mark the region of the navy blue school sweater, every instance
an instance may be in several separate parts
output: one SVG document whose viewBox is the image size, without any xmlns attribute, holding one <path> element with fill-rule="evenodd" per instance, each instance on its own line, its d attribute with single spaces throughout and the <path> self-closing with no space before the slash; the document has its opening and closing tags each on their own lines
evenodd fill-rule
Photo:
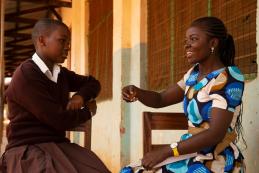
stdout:
<svg viewBox="0 0 259 173">
<path fill-rule="evenodd" d="M 30 59 L 22 63 L 16 70 L 12 78 L 12 80 L 5 93 L 9 111 L 8 117 L 10 121 L 9 125 L 7 127 L 7 136 L 8 142 L 7 149 L 17 146 L 28 144 L 31 144 L 47 142 L 64 142 L 69 141 L 65 136 L 65 131 L 74 127 L 90 119 L 91 115 L 89 111 L 86 107 L 79 110 L 66 110 L 66 107 L 69 100 L 69 92 L 75 92 L 83 97 L 85 102 L 93 98 L 97 97 L 100 91 L 100 82 L 91 76 L 84 76 L 76 74 L 63 67 L 62 66 L 56 83 L 48 79 L 41 71 L 37 65 Z"/>
</svg>

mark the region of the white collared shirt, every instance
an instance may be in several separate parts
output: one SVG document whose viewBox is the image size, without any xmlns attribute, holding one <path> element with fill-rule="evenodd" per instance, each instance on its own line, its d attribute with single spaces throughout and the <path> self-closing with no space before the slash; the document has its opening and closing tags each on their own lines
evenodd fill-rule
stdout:
<svg viewBox="0 0 259 173">
<path fill-rule="evenodd" d="M 38 53 L 34 53 L 34 56 L 33 54 L 32 59 L 35 63 L 40 69 L 48 78 L 49 79 L 54 82 L 57 83 L 58 75 L 60 72 L 60 66 L 58 64 L 54 64 L 53 69 L 53 75 L 47 66 L 37 54 Z"/>
</svg>

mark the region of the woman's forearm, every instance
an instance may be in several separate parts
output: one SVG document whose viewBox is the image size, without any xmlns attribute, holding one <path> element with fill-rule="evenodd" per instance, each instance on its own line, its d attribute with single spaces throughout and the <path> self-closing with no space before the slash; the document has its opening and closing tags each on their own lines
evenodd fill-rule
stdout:
<svg viewBox="0 0 259 173">
<path fill-rule="evenodd" d="M 162 98 L 160 93 L 153 91 L 149 91 L 138 88 L 137 94 L 136 96 L 139 101 L 145 105 L 149 107 L 155 108 L 159 108 L 163 107 L 162 102 Z"/>
</svg>

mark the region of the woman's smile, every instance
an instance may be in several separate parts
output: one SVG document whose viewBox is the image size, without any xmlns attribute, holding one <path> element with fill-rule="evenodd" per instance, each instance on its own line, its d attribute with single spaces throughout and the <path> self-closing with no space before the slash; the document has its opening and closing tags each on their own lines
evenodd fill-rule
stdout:
<svg viewBox="0 0 259 173">
<path fill-rule="evenodd" d="M 191 57 L 193 54 L 193 52 L 189 51 L 188 52 L 187 50 L 186 55 L 187 58 L 191 58 Z"/>
</svg>

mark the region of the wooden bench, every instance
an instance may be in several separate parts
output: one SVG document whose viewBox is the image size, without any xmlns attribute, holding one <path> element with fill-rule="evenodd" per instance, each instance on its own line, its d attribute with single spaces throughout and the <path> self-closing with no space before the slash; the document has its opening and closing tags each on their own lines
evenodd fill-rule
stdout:
<svg viewBox="0 0 259 173">
<path fill-rule="evenodd" d="M 158 148 L 167 144 L 158 144 L 156 145 L 152 144 L 152 130 L 187 130 L 188 128 L 188 122 L 186 116 L 182 113 L 153 112 L 143 112 L 143 149 L 144 154 L 145 154 L 150 151 Z"/>
<path fill-rule="evenodd" d="M 84 132 L 84 147 L 90 150 L 91 148 L 91 131 L 92 123 L 92 119 L 91 119 L 86 122 L 77 127 L 67 131 L 68 133 L 67 132 L 67 137 L 70 138 L 70 136 L 69 132 Z"/>
</svg>

